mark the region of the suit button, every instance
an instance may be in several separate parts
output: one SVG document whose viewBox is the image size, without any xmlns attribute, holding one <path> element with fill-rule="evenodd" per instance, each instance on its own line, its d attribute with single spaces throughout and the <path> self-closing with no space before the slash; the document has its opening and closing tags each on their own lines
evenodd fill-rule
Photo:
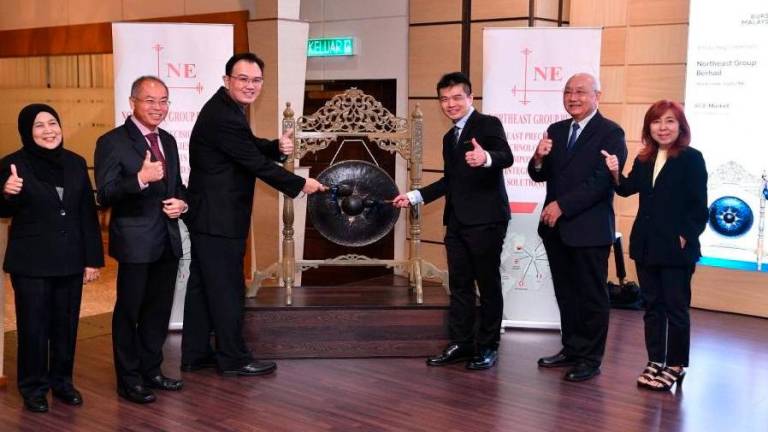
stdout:
<svg viewBox="0 0 768 432">
<path fill-rule="evenodd" d="M 63 216 L 67 215 L 66 214 L 66 211 L 63 209 L 60 210 L 60 215 Z"/>
</svg>

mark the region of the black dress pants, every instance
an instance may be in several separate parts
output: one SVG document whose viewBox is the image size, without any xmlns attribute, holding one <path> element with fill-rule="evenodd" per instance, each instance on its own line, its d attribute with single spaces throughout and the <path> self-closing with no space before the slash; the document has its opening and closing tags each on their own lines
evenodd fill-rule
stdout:
<svg viewBox="0 0 768 432">
<path fill-rule="evenodd" d="M 462 225 L 453 217 L 449 217 L 445 238 L 449 276 L 450 299 L 449 312 L 449 334 L 453 343 L 475 346 L 479 349 L 488 348 L 497 349 L 499 344 L 503 309 L 500 269 L 500 256 L 507 227 L 507 222 L 478 225 Z M 479 323 L 476 322 L 477 309 L 476 305 L 477 297 L 475 289 L 475 280 L 480 296 Z"/>
<path fill-rule="evenodd" d="M 253 360 L 250 351 L 246 346 L 242 335 L 244 311 L 245 284 L 243 270 L 246 242 L 244 238 L 230 238 L 191 232 L 192 250 L 192 259 L 190 265 L 190 274 L 186 292 L 182 344 L 182 363 L 186 364 L 198 362 L 215 354 L 218 366 L 222 370 L 231 370 L 240 368 Z M 211 347 L 210 340 L 211 329 L 215 332 L 215 350 Z"/>
<path fill-rule="evenodd" d="M 610 303 L 607 288 L 608 257 L 611 245 L 591 247 L 572 247 L 564 244 L 557 233 L 543 239 L 552 275 L 555 294 L 559 309 L 561 322 L 563 353 L 591 366 L 600 366 L 604 352 L 609 323 Z"/>
<path fill-rule="evenodd" d="M 179 260 L 167 245 L 160 259 L 151 263 L 119 263 L 117 277 L 117 297 L 113 315 L 113 346 L 115 367 L 118 386 L 133 386 L 143 384 L 143 378 L 150 378 L 161 374 L 161 366 L 163 359 L 162 347 L 166 339 L 173 302 Z"/>
<path fill-rule="evenodd" d="M 74 275 L 57 277 L 31 277 L 12 274 L 11 279 L 14 290 L 18 339 L 17 367 L 18 371 L 18 387 L 21 394 L 25 399 L 43 396 L 51 389 L 63 391 L 71 388 L 83 281 L 83 273 Z"/>
<path fill-rule="evenodd" d="M 649 361 L 674 366 L 680 366 L 687 367 L 689 362 L 690 338 L 690 316 L 689 312 L 691 297 L 691 290 L 690 283 L 695 266 L 685 267 L 647 266 L 637 263 L 636 266 L 642 295 L 645 302 L 644 322 L 645 326 L 645 338 Z"/>
</svg>

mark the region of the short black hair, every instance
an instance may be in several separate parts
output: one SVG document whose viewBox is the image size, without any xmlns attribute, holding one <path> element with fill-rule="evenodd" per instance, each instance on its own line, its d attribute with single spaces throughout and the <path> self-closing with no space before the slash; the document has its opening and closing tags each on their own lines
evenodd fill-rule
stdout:
<svg viewBox="0 0 768 432">
<path fill-rule="evenodd" d="M 169 90 L 167 86 L 162 79 L 156 76 L 148 75 L 144 75 L 136 79 L 132 84 L 130 97 L 134 98 L 134 99 L 138 97 L 138 93 L 141 86 L 144 82 L 149 81 L 154 81 L 162 85 L 165 89 L 167 94 L 169 94 Z"/>
<path fill-rule="evenodd" d="M 263 60 L 255 54 L 250 52 L 243 53 L 238 53 L 233 55 L 227 62 L 225 66 L 225 74 L 230 77 L 235 64 L 240 61 L 244 60 L 250 63 L 256 63 L 259 67 L 263 73 L 265 65 Z"/>
<path fill-rule="evenodd" d="M 472 85 L 468 77 L 464 73 L 460 72 L 451 72 L 443 75 L 436 85 L 436 89 L 439 97 L 440 90 L 445 88 L 452 87 L 456 85 L 462 85 L 467 95 L 472 95 Z"/>
</svg>

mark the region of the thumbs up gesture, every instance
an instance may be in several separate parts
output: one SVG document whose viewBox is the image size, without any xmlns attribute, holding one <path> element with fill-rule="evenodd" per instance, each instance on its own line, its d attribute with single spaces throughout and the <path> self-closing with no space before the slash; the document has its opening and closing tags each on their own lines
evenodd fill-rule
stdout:
<svg viewBox="0 0 768 432">
<path fill-rule="evenodd" d="M 16 165 L 11 163 L 10 168 L 11 173 L 6 181 L 4 186 L 3 193 L 7 196 L 15 195 L 19 195 L 23 187 L 23 179 L 18 176 Z"/>
<path fill-rule="evenodd" d="M 539 142 L 534 155 L 534 159 L 537 163 L 541 163 L 545 156 L 546 156 L 551 152 L 552 146 L 552 140 L 548 138 L 548 133 L 544 131 L 542 139 Z"/>
<path fill-rule="evenodd" d="M 294 148 L 293 138 L 294 132 L 293 128 L 288 128 L 285 132 L 279 139 L 279 150 L 282 154 L 287 155 L 292 155 Z"/>
<path fill-rule="evenodd" d="M 145 158 L 142 164 L 141 169 L 138 174 L 139 179 L 142 183 L 146 184 L 161 180 L 164 175 L 162 162 L 158 161 L 154 162 L 151 161 L 151 155 L 150 151 L 146 151 Z"/>
<path fill-rule="evenodd" d="M 486 153 L 476 140 L 475 138 L 472 138 L 471 142 L 473 149 L 465 153 L 465 159 L 467 163 L 470 167 L 480 167 L 484 165 L 486 161 Z"/>
<path fill-rule="evenodd" d="M 617 156 L 609 154 L 606 150 L 601 150 L 601 154 L 605 157 L 605 162 L 608 169 L 612 175 L 618 175 L 619 169 L 619 162 Z"/>
</svg>

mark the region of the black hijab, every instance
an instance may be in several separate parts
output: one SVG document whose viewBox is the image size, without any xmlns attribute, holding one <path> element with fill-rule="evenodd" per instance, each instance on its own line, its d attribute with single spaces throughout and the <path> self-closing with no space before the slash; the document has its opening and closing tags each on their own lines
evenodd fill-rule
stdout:
<svg viewBox="0 0 768 432">
<path fill-rule="evenodd" d="M 29 104 L 20 111 L 18 118 L 18 129 L 23 145 L 23 150 L 32 168 L 34 174 L 37 179 L 55 186 L 63 186 L 64 182 L 64 176 L 62 156 L 64 152 L 63 145 L 63 138 L 59 146 L 53 149 L 47 149 L 40 146 L 34 141 L 32 133 L 34 121 L 39 113 L 46 112 L 52 115 L 61 127 L 61 122 L 58 113 L 50 106 L 43 104 Z"/>
</svg>

